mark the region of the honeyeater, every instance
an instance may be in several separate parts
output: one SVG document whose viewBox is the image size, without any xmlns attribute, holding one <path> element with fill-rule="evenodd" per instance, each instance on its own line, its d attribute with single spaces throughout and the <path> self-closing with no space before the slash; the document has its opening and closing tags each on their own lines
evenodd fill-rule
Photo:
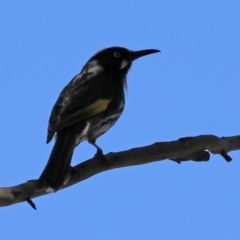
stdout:
<svg viewBox="0 0 240 240">
<path fill-rule="evenodd" d="M 67 182 L 71 169 L 70 165 L 74 149 L 79 143 L 86 140 L 97 148 L 97 154 L 104 156 L 102 150 L 96 143 L 96 139 L 110 129 L 116 122 L 124 110 L 125 100 L 125 96 L 124 91 L 127 85 L 126 78 L 133 61 L 146 55 L 156 53 L 161 51 L 155 49 L 151 49 L 136 51 L 132 51 L 122 47 L 109 47 L 98 52 L 89 59 L 82 69 L 80 73 L 75 76 L 66 86 L 60 94 L 52 110 L 49 120 L 47 139 L 47 144 L 51 141 L 55 135 L 56 140 L 46 166 L 39 179 L 39 183 L 47 182 L 53 190 L 58 190 Z"/>
</svg>

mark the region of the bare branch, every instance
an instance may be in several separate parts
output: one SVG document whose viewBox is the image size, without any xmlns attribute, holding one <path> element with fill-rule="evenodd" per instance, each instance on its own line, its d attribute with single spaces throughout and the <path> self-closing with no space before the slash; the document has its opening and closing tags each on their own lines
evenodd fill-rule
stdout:
<svg viewBox="0 0 240 240">
<path fill-rule="evenodd" d="M 220 138 L 213 135 L 201 135 L 194 137 L 189 137 L 181 138 L 175 141 L 165 142 L 158 142 L 151 145 L 132 149 L 120 152 L 107 154 L 110 164 L 103 160 L 96 157 L 85 161 L 75 166 L 78 171 L 73 171 L 66 185 L 62 189 L 82 181 L 99 173 L 112 169 L 143 164 L 169 159 L 179 163 L 190 160 L 198 162 L 207 161 L 210 159 L 210 153 L 215 154 L 220 154 L 227 162 L 231 161 L 231 157 L 226 153 L 236 150 L 240 150 L 240 135 L 231 137 L 224 137 Z M 31 199 L 40 196 L 50 193 L 51 189 L 47 185 L 39 189 L 37 180 L 32 180 L 16 186 L 0 188 L 0 206 L 6 206 L 21 202 L 26 201 L 35 209 L 35 205 Z"/>
</svg>

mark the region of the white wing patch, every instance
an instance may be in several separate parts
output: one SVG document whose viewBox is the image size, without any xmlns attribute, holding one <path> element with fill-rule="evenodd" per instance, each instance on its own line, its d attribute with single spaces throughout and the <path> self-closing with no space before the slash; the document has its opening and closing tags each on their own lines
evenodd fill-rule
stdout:
<svg viewBox="0 0 240 240">
<path fill-rule="evenodd" d="M 86 69 L 86 72 L 91 73 L 96 73 L 104 70 L 104 68 L 99 64 L 97 60 L 93 60 L 93 61 L 88 62 Z"/>
</svg>

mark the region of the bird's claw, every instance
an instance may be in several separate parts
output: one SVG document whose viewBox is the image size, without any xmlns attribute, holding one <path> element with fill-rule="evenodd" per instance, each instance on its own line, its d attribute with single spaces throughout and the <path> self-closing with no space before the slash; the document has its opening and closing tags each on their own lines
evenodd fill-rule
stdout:
<svg viewBox="0 0 240 240">
<path fill-rule="evenodd" d="M 102 159 L 107 165 L 108 168 L 110 166 L 110 162 L 109 158 L 105 155 L 104 155 L 102 150 L 100 149 L 101 150 L 98 149 L 95 155 L 95 157 Z"/>
</svg>

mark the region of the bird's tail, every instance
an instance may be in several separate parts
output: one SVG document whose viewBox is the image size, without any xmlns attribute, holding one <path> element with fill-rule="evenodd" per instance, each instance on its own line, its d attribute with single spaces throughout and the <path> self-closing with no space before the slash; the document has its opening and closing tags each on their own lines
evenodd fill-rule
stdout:
<svg viewBox="0 0 240 240">
<path fill-rule="evenodd" d="M 73 136 L 69 137 L 70 129 L 66 128 L 64 131 L 59 133 L 56 140 L 55 144 L 53 148 L 46 166 L 41 175 L 39 179 L 40 185 L 43 184 L 47 182 L 54 190 L 58 190 L 64 183 L 65 180 L 70 172 L 70 166 L 71 160 L 75 146 L 75 139 Z"/>
</svg>

